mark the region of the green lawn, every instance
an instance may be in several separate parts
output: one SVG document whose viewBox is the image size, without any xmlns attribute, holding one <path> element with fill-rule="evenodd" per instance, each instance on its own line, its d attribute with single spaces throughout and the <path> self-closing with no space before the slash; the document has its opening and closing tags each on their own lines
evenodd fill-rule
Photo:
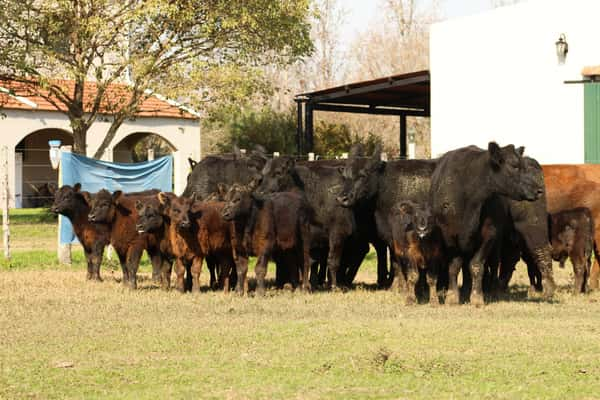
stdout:
<svg viewBox="0 0 600 400">
<path fill-rule="evenodd" d="M 75 257 L 73 266 L 65 268 L 52 263 L 54 251 L 43 253 L 23 252 L 22 260 L 0 268 L 0 399 L 109 398 L 296 399 L 449 399 L 464 398 L 521 399 L 536 398 L 571 399 L 600 398 L 600 292 L 574 297 L 567 291 L 572 280 L 570 269 L 555 271 L 560 290 L 552 303 L 526 299 L 526 274 L 521 265 L 516 274 L 511 299 L 478 307 L 465 305 L 456 307 L 406 306 L 399 294 L 368 289 L 377 277 L 372 253 L 358 275 L 359 287 L 344 293 L 319 292 L 311 294 L 269 290 L 265 298 L 244 298 L 207 291 L 197 295 L 163 292 L 149 280 L 149 268 L 143 269 L 140 290 L 133 292 L 121 287 L 116 267 L 103 268 L 104 283 L 86 282 L 82 257 Z M 203 271 L 205 284 L 209 275 Z"/>
</svg>

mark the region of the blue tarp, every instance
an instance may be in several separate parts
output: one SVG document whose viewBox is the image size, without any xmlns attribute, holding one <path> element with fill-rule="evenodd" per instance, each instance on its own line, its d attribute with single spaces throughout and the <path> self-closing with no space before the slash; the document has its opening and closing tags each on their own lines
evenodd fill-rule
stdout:
<svg viewBox="0 0 600 400">
<path fill-rule="evenodd" d="M 61 152 L 61 185 L 73 185 L 80 182 L 83 190 L 90 192 L 96 192 L 102 189 L 106 189 L 110 191 L 121 190 L 125 192 L 131 192 L 155 189 L 166 191 L 172 191 L 173 162 L 172 156 L 166 156 L 156 160 L 137 163 L 114 163 L 90 158 L 70 152 Z M 61 222 L 60 243 L 65 244 L 77 242 L 70 220 L 61 216 Z"/>
</svg>

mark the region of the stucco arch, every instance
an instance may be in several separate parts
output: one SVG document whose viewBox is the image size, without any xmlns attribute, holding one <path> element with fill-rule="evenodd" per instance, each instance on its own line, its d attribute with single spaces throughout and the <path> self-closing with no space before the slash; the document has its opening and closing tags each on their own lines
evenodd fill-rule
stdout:
<svg viewBox="0 0 600 400">
<path fill-rule="evenodd" d="M 155 158 L 174 153 L 178 150 L 172 143 L 160 134 L 150 131 L 134 132 L 123 138 L 112 148 L 112 159 L 116 162 L 138 162 L 147 160 L 147 152 L 143 151 L 140 147 L 153 149 L 155 153 Z"/>
<path fill-rule="evenodd" d="M 60 140 L 62 145 L 73 145 L 73 136 L 69 131 L 59 128 L 42 128 L 26 134 L 14 147 L 15 161 L 14 160 L 15 172 L 15 197 L 17 204 L 23 207 L 38 207 L 48 205 L 52 200 L 51 194 L 47 192 L 47 185 L 58 185 L 58 172 L 52 168 L 49 158 L 49 140 Z"/>
</svg>

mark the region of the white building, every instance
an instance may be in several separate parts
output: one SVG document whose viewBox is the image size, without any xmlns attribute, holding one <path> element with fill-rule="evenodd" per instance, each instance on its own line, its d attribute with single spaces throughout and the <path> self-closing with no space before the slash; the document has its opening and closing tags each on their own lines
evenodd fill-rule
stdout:
<svg viewBox="0 0 600 400">
<path fill-rule="evenodd" d="M 63 145 L 73 145 L 73 140 L 70 124 L 67 116 L 42 97 L 29 94 L 21 96 L 19 84 L 8 82 L 0 85 L 0 113 L 5 114 L 0 119 L 0 147 L 8 146 L 9 187 L 11 198 L 11 206 L 19 207 L 31 205 L 27 201 L 34 194 L 33 187 L 48 182 L 57 182 L 57 172 L 51 168 L 48 152 L 48 140 L 59 139 Z M 124 122 L 101 159 L 118 162 L 132 162 L 132 149 L 142 139 L 151 135 L 157 135 L 165 141 L 174 158 L 174 191 L 181 194 L 186 184 L 186 178 L 189 171 L 188 157 L 198 160 L 201 156 L 199 118 L 197 114 L 159 96 L 151 96 L 140 106 L 140 110 L 134 119 L 129 119 Z M 110 125 L 111 117 L 109 112 L 102 113 L 89 130 L 87 136 L 87 156 L 92 157 L 101 143 Z M 108 97 L 123 96 L 121 85 L 112 85 L 108 90 Z M 95 85 L 91 82 L 84 92 L 95 91 Z M 68 81 L 62 81 L 66 86 L 73 83 Z"/>
<path fill-rule="evenodd" d="M 478 15 L 454 19 L 435 24 L 431 30 L 430 55 L 431 87 L 431 140 L 433 157 L 460 146 L 475 144 L 484 148 L 491 139 L 502 145 L 510 143 L 526 146 L 526 153 L 542 163 L 569 163 L 600 162 L 600 83 L 582 83 L 583 68 L 600 64 L 600 22 L 600 0 L 528 0 L 515 5 L 495 9 Z M 563 33 L 569 46 L 565 63 L 561 66 L 558 61 L 556 43 Z M 592 68 L 588 75 L 600 74 Z M 564 83 L 577 80 L 581 83 Z"/>
</svg>

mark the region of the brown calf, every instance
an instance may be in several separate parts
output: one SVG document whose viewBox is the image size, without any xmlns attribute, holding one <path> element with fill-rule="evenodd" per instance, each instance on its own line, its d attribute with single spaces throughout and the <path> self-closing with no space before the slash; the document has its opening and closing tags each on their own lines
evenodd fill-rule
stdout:
<svg viewBox="0 0 600 400">
<path fill-rule="evenodd" d="M 184 278 L 186 270 L 186 265 L 190 265 L 189 271 L 192 278 L 192 292 L 200 292 L 199 281 L 203 260 L 210 256 L 220 267 L 220 277 L 225 292 L 229 292 L 229 282 L 230 272 L 234 266 L 234 259 L 232 247 L 232 235 L 231 224 L 223 220 L 221 212 L 224 203 L 195 201 L 194 199 L 176 196 L 172 193 L 161 192 L 156 196 L 161 205 L 160 211 L 164 217 L 171 251 L 176 260 L 177 289 L 184 292 Z"/>
<path fill-rule="evenodd" d="M 54 202 L 51 207 L 51 211 L 65 216 L 70 220 L 76 235 L 84 250 L 87 263 L 87 279 L 101 281 L 100 272 L 100 267 L 102 260 L 104 248 L 110 243 L 110 230 L 108 224 L 89 222 L 88 217 L 90 207 L 87 200 L 91 195 L 87 192 L 80 192 L 81 185 L 77 182 L 73 187 L 65 185 L 55 192 Z"/>
<path fill-rule="evenodd" d="M 594 246 L 593 242 L 594 232 L 594 221 L 590 210 L 586 208 L 582 207 L 563 211 L 549 215 L 549 225 L 551 237 L 552 253 L 552 258 L 557 261 L 564 267 L 564 263 L 568 257 L 571 261 L 575 278 L 574 289 L 574 293 L 585 293 L 586 289 L 586 284 L 590 271 L 592 250 Z"/>
<path fill-rule="evenodd" d="M 257 258 L 255 269 L 257 284 L 257 293 L 263 296 L 265 292 L 265 281 L 268 259 L 272 258 L 278 261 L 278 268 L 286 268 L 287 275 L 291 277 L 292 283 L 297 283 L 298 271 L 302 271 L 301 277 L 303 289 L 309 291 L 311 286 L 308 277 L 310 266 L 310 226 L 313 219 L 311 208 L 303 194 L 296 192 L 280 192 L 267 195 L 259 200 L 252 197 L 251 193 L 252 187 L 233 185 L 227 194 L 225 206 L 222 211 L 223 219 L 234 221 L 235 241 L 235 247 L 238 260 L 238 282 L 236 290 L 244 295 L 247 291 L 247 257 L 254 254 Z"/>
<path fill-rule="evenodd" d="M 404 263 L 406 275 L 407 289 L 406 304 L 414 304 L 417 300 L 416 296 L 417 284 L 420 270 L 426 270 L 430 304 L 439 305 L 439 296 L 437 290 L 438 275 L 446 263 L 443 241 L 439 228 L 435 224 L 433 217 L 429 208 L 409 201 L 404 201 L 393 209 L 392 222 L 393 245 L 391 250 L 396 257 Z"/>
<path fill-rule="evenodd" d="M 600 165 L 594 164 L 582 164 L 578 165 L 542 165 L 547 195 L 547 206 L 549 214 L 578 207 L 585 207 L 589 209 L 594 220 L 594 262 L 590 272 L 590 289 L 598 289 L 599 285 L 600 267 L 599 263 L 600 255 L 596 251 L 600 242 L 600 198 L 597 194 L 600 190 Z"/>
<path fill-rule="evenodd" d="M 157 202 L 156 198 L 157 190 L 129 194 L 125 195 L 120 191 L 116 191 L 112 194 L 106 190 L 101 190 L 91 198 L 91 207 L 88 217 L 91 222 L 107 224 L 110 228 L 111 243 L 119 258 L 123 273 L 123 283 L 133 289 L 137 288 L 137 273 L 142 252 L 146 250 L 151 260 L 153 267 L 153 271 L 159 272 L 162 276 L 162 285 L 163 289 L 168 289 L 171 266 L 167 258 L 160 250 L 160 238 L 151 233 L 139 233 L 136 227 L 138 215 L 135 205 L 137 200 L 144 202 Z"/>
</svg>

